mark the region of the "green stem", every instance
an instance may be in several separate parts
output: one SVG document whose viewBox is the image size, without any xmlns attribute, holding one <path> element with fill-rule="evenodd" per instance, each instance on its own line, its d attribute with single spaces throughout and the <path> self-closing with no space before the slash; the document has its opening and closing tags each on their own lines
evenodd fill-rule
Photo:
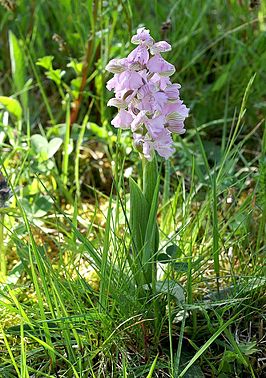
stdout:
<svg viewBox="0 0 266 378">
<path fill-rule="evenodd" d="M 7 271 L 6 266 L 5 245 L 4 247 L 4 218 L 5 214 L 3 212 L 0 216 L 0 283 L 3 279 L 4 282 L 6 275 Z"/>
<path fill-rule="evenodd" d="M 70 138 L 70 104 L 69 99 L 67 103 L 66 118 L 66 126 L 64 144 L 63 154 L 62 169 L 62 181 L 64 185 L 66 185 L 68 180 L 68 170 L 69 158 Z"/>
</svg>

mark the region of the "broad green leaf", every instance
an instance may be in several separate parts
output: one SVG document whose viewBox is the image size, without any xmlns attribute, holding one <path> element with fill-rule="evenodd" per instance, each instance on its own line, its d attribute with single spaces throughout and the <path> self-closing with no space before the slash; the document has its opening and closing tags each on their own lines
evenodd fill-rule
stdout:
<svg viewBox="0 0 266 378">
<path fill-rule="evenodd" d="M 172 268 L 177 272 L 187 272 L 188 270 L 188 263 L 182 262 L 176 262 L 172 264 Z"/>
<path fill-rule="evenodd" d="M 62 143 L 63 142 L 61 138 L 54 138 L 49 142 L 48 147 L 48 158 L 50 158 L 54 156 L 54 155 L 59 149 Z"/>
<path fill-rule="evenodd" d="M 40 153 L 45 151 L 48 155 L 48 142 L 46 138 L 39 134 L 36 134 L 31 136 L 31 143 L 32 147 L 36 153 Z"/>
<path fill-rule="evenodd" d="M 156 259 L 156 253 L 158 249 L 159 241 L 159 234 L 157 222 L 158 203 L 159 187 L 160 180 L 158 176 L 156 185 L 153 192 L 153 196 L 151 205 L 149 209 L 149 216 L 146 229 L 145 238 L 144 249 L 142 259 L 143 271 L 144 269 L 147 282 L 152 282 L 152 277 L 153 273 L 152 271 L 153 267 L 153 263 Z"/>
<path fill-rule="evenodd" d="M 157 293 L 169 294 L 170 295 L 176 298 L 178 302 L 184 302 L 185 300 L 185 296 L 183 287 L 175 281 L 170 280 L 168 281 L 157 281 L 155 284 L 155 288 Z M 149 289 L 149 287 L 148 285 L 144 285 L 144 289 Z"/>
<path fill-rule="evenodd" d="M 42 196 L 44 197 L 40 197 L 33 203 L 32 207 L 32 211 L 33 217 L 39 218 L 45 216 L 51 208 L 53 203 L 51 198 L 47 196 Z"/>
<path fill-rule="evenodd" d="M 182 250 L 175 244 L 171 244 L 173 245 L 169 245 L 166 249 L 166 253 L 170 256 L 171 256 L 172 259 L 175 259 L 181 256 L 182 254 Z"/>
<path fill-rule="evenodd" d="M 154 192 L 156 187 L 158 176 L 158 169 L 156 156 L 154 156 L 153 160 L 150 162 L 146 160 L 144 162 L 143 183 L 143 192 L 144 196 L 148 202 L 149 205 L 151 206 L 153 200 Z"/>
<path fill-rule="evenodd" d="M 12 74 L 15 90 L 19 92 L 23 90 L 25 86 L 26 80 L 26 74 L 25 65 L 24 54 L 23 50 L 20 45 L 20 42 L 12 31 L 9 31 L 9 44 L 10 52 L 11 68 Z M 28 97 L 26 89 L 20 96 L 22 104 L 24 109 L 27 109 L 28 101 Z"/>
<path fill-rule="evenodd" d="M 169 263 L 171 260 L 168 255 L 164 253 L 160 253 L 157 257 L 157 261 L 163 264 Z"/>
<path fill-rule="evenodd" d="M 2 96 L 0 96 L 0 104 L 4 106 L 8 112 L 12 114 L 19 120 L 21 120 L 22 114 L 22 108 L 18 100 L 14 99 L 10 97 Z"/>
<path fill-rule="evenodd" d="M 130 188 L 130 223 L 131 233 L 133 244 L 133 250 L 137 249 L 136 253 L 140 253 L 142 251 L 144 244 L 145 236 L 149 214 L 149 209 L 148 204 L 142 192 L 137 184 L 134 180 L 130 178 L 129 182 Z"/>
</svg>

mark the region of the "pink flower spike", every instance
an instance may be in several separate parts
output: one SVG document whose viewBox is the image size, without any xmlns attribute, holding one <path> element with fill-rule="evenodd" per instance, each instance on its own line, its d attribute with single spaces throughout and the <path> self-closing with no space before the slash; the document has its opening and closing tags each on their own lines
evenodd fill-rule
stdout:
<svg viewBox="0 0 266 378">
<path fill-rule="evenodd" d="M 150 35 L 150 31 L 148 30 L 143 27 L 138 29 L 137 30 L 137 34 L 135 35 L 131 38 L 131 42 L 134 44 L 139 44 L 141 43 L 147 46 L 152 46 L 154 42 L 153 38 Z"/>
<path fill-rule="evenodd" d="M 160 41 L 151 46 L 150 51 L 152 55 L 158 54 L 162 52 L 166 52 L 171 50 L 172 49 L 170 44 L 165 41 Z"/>
<path fill-rule="evenodd" d="M 163 158 L 168 159 L 174 152 L 174 144 L 172 138 L 172 133 L 183 134 L 185 131 L 184 120 L 188 117 L 189 109 L 184 105 L 179 92 L 181 85 L 171 82 L 170 77 L 175 71 L 175 67 L 164 59 L 160 54 L 171 50 L 171 45 L 164 41 L 154 42 L 148 30 L 144 28 L 139 28 L 136 35 L 132 36 L 132 42 L 138 45 L 125 59 L 114 59 L 110 61 L 106 69 L 115 74 L 113 78 L 107 82 L 107 89 L 115 93 L 115 97 L 108 101 L 108 106 L 114 106 L 118 108 L 118 113 L 111 122 L 114 127 L 124 129 L 128 129 L 132 131 L 135 148 L 148 160 L 152 160 L 156 151 Z"/>
<path fill-rule="evenodd" d="M 144 65 L 148 62 L 149 58 L 149 54 L 146 46 L 144 45 L 140 45 L 135 49 L 128 55 L 127 59 L 129 63 L 141 63 L 139 64 Z"/>
<path fill-rule="evenodd" d="M 112 125 L 117 128 L 126 129 L 130 128 L 131 122 L 132 124 L 133 119 L 132 115 L 127 111 L 123 109 L 121 109 L 116 116 L 111 122 Z"/>
<path fill-rule="evenodd" d="M 162 58 L 160 54 L 157 54 L 149 60 L 147 64 L 147 68 L 151 71 L 150 72 L 158 73 L 162 76 L 171 76 L 175 71 L 175 67 Z"/>
</svg>

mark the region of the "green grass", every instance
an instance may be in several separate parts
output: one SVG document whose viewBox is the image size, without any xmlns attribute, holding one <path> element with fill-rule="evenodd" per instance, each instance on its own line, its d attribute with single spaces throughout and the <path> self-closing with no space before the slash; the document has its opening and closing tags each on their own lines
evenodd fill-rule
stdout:
<svg viewBox="0 0 266 378">
<path fill-rule="evenodd" d="M 265 354 L 265 237 L 266 203 L 265 199 L 266 149 L 265 115 L 266 11 L 264 2 L 251 9 L 248 1 L 121 1 L 0 1 L 0 96 L 6 96 L 0 102 L 0 167 L 15 195 L 6 208 L 0 208 L 0 377 L 49 377 L 264 377 L 263 358 Z M 174 47 L 167 57 L 177 67 L 174 79 L 182 84 L 182 99 L 191 109 L 186 135 L 175 139 L 176 154 L 168 162 L 158 161 L 161 172 L 158 219 L 160 240 L 157 256 L 166 262 L 160 264 L 161 283 L 148 291 L 136 286 L 135 278 L 141 275 L 138 251 L 131 247 L 133 237 L 130 225 L 129 176 L 140 184 L 142 165 L 137 152 L 132 149 L 130 134 L 113 130 L 110 122 L 114 112 L 105 106 L 111 94 L 104 88 L 109 75 L 103 68 L 111 58 L 124 56 L 131 50 L 130 37 L 139 25 L 149 28 L 155 39 L 167 39 Z M 146 247 L 145 262 L 149 271 L 149 251 Z"/>
</svg>

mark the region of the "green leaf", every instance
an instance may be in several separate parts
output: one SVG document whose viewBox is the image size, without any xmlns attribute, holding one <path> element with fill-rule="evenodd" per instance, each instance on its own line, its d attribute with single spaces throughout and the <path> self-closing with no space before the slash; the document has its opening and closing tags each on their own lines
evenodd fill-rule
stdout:
<svg viewBox="0 0 266 378">
<path fill-rule="evenodd" d="M 133 244 L 133 251 L 136 247 L 137 250 L 136 253 L 140 253 L 143 249 L 144 243 L 149 214 L 149 208 L 148 203 L 139 187 L 135 181 L 131 178 L 129 179 L 130 191 L 130 223 L 131 233 Z"/>
<path fill-rule="evenodd" d="M 213 92 L 220 91 L 223 86 L 228 82 L 228 75 L 229 73 L 227 69 L 226 71 L 221 74 L 215 82 L 212 88 L 212 90 Z"/>
<path fill-rule="evenodd" d="M 58 85 L 61 83 L 61 79 L 62 77 L 65 73 L 65 71 L 58 69 L 54 70 L 53 69 L 49 70 L 49 71 L 45 73 L 48 78 L 53 81 Z"/>
<path fill-rule="evenodd" d="M 107 139 L 108 137 L 108 133 L 105 128 L 99 126 L 95 123 L 91 122 L 89 122 L 87 126 L 87 129 L 92 131 L 95 135 L 103 139 Z"/>
<path fill-rule="evenodd" d="M 172 268 L 177 272 L 187 272 L 188 270 L 188 263 L 182 262 L 176 262 L 172 264 Z"/>
<path fill-rule="evenodd" d="M 205 376 L 202 371 L 200 367 L 197 363 L 195 363 L 188 369 L 189 370 L 185 373 L 184 378 L 204 378 Z M 185 347 L 185 350 L 182 350 L 181 359 L 180 358 L 181 368 L 183 368 L 193 356 L 191 353 L 192 352 L 187 352 Z M 175 376 L 178 377 L 178 376 L 179 375 Z"/>
<path fill-rule="evenodd" d="M 44 68 L 49 71 L 53 69 L 52 62 L 54 58 L 54 56 L 45 56 L 43 57 L 38 59 L 38 60 L 36 64 Z"/>
<path fill-rule="evenodd" d="M 43 197 L 39 197 L 33 204 L 32 209 L 32 213 L 35 218 L 39 218 L 45 216 L 51 208 L 53 203 L 51 198 L 47 196 L 41 196 Z"/>
<path fill-rule="evenodd" d="M 171 260 L 168 255 L 164 253 L 160 253 L 157 258 L 157 261 L 163 264 L 169 263 Z"/>
<path fill-rule="evenodd" d="M 184 302 L 185 300 L 185 296 L 183 287 L 181 285 L 174 281 L 168 280 L 170 281 L 157 281 L 155 285 L 156 292 L 158 293 L 169 294 L 177 299 L 178 302 Z M 144 289 L 148 289 L 148 285 L 144 285 Z"/>
<path fill-rule="evenodd" d="M 48 153 L 48 142 L 46 138 L 39 134 L 36 134 L 31 136 L 31 143 L 32 147 L 37 154 L 44 152 L 44 151 Z"/>
<path fill-rule="evenodd" d="M 26 80 L 26 74 L 25 65 L 24 54 L 23 50 L 20 45 L 20 42 L 12 31 L 9 31 L 9 42 L 10 54 L 11 68 L 12 74 L 15 90 L 19 92 L 23 90 L 25 86 Z M 24 110 L 27 109 L 28 101 L 28 97 L 26 89 L 20 96 L 21 100 Z"/>
<path fill-rule="evenodd" d="M 83 64 L 82 62 L 78 62 L 77 60 L 72 59 L 67 65 L 67 67 L 69 67 L 73 68 L 75 72 L 77 75 L 81 75 L 82 74 L 82 70 Z"/>
<path fill-rule="evenodd" d="M 0 104 L 1 104 L 5 107 L 8 112 L 12 114 L 19 120 L 21 120 L 22 114 L 22 108 L 18 100 L 14 99 L 10 97 L 2 96 L 0 96 Z"/>
<path fill-rule="evenodd" d="M 153 264 L 156 259 L 156 253 L 158 249 L 159 241 L 159 234 L 157 222 L 158 201 L 160 178 L 158 177 L 156 186 L 154 187 L 152 202 L 149 211 L 149 216 L 145 235 L 144 252 L 143 250 L 142 263 L 143 269 L 145 272 L 146 282 L 152 282 L 153 268 Z"/>
<path fill-rule="evenodd" d="M 149 162 L 149 161 L 145 160 L 144 162 L 143 183 L 143 192 L 144 196 L 148 202 L 149 205 L 151 206 L 153 200 L 155 188 L 156 188 L 158 176 L 158 169 L 156 156 L 154 156 L 153 160 Z"/>
<path fill-rule="evenodd" d="M 255 341 L 251 341 L 249 342 L 245 342 L 239 343 L 238 346 L 242 353 L 247 356 L 257 353 L 260 350 L 257 347 L 257 342 Z"/>
<path fill-rule="evenodd" d="M 50 158 L 54 156 L 57 151 L 58 151 L 60 147 L 63 142 L 61 138 L 54 138 L 49 142 L 48 147 L 48 158 Z"/>
<path fill-rule="evenodd" d="M 182 250 L 175 244 L 171 244 L 173 245 L 169 245 L 166 249 L 166 253 L 170 256 L 171 256 L 172 259 L 175 259 L 181 256 L 182 254 Z"/>
</svg>

